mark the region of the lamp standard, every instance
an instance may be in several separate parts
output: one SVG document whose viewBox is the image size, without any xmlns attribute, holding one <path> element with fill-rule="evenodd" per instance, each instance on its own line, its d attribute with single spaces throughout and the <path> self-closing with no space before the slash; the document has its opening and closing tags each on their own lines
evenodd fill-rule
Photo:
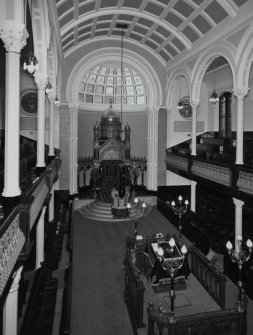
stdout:
<svg viewBox="0 0 253 335">
<path fill-rule="evenodd" d="M 168 314 L 169 318 L 169 322 L 171 323 L 175 322 L 174 315 L 174 304 L 175 296 L 174 283 L 174 279 L 175 275 L 179 269 L 181 269 L 184 263 L 185 256 L 187 252 L 187 248 L 183 244 L 180 250 L 177 248 L 175 240 L 172 237 L 169 241 L 169 243 L 170 249 L 166 251 L 168 251 L 170 255 L 170 258 L 167 258 L 162 261 L 162 266 L 165 271 L 169 271 L 171 281 L 170 290 L 171 305 L 170 312 L 168 312 L 164 311 L 159 305 L 159 311 L 163 313 L 164 314 Z M 158 254 L 161 258 L 164 254 L 163 248 L 159 247 L 158 250 Z"/>
<path fill-rule="evenodd" d="M 238 307 L 238 311 L 244 311 L 243 290 L 242 273 L 242 267 L 245 262 L 248 261 L 251 255 L 253 243 L 249 238 L 246 242 L 247 249 L 243 249 L 242 243 L 242 239 L 243 239 L 241 235 L 238 235 L 237 238 L 238 243 L 238 247 L 236 251 L 235 249 L 234 251 L 232 243 L 229 241 L 226 243 L 226 247 L 228 251 L 228 253 L 232 262 L 237 264 L 239 272 L 238 275 L 238 281 L 237 283 L 239 296 Z"/>
<path fill-rule="evenodd" d="M 136 197 L 133 202 L 128 202 L 127 205 L 129 215 L 130 219 L 134 221 L 135 224 L 134 229 L 134 236 L 136 237 L 138 234 L 138 222 L 144 215 L 148 207 L 146 203 L 142 201 L 138 201 L 140 200 Z"/>
<path fill-rule="evenodd" d="M 175 214 L 179 216 L 179 242 L 181 245 L 181 240 L 182 222 L 182 215 L 186 213 L 188 209 L 189 201 L 186 199 L 184 202 L 184 204 L 182 204 L 183 199 L 181 195 L 180 196 L 179 194 L 177 203 L 173 200 L 170 204 L 168 201 L 168 204 Z"/>
</svg>

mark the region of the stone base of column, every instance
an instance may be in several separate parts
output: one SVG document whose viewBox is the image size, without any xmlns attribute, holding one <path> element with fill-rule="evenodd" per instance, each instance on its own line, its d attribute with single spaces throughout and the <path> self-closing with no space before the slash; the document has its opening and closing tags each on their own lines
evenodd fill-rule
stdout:
<svg viewBox="0 0 253 335">
<path fill-rule="evenodd" d="M 36 167 L 36 175 L 39 176 L 46 170 L 46 166 L 42 167 Z"/>
<path fill-rule="evenodd" d="M 5 217 L 19 204 L 20 200 L 20 196 L 10 197 L 6 197 L 2 196 L 2 199 L 1 197 L 3 207 L 4 217 Z"/>
<path fill-rule="evenodd" d="M 54 161 L 55 156 L 54 155 L 50 156 L 52 155 L 48 155 L 48 163 L 50 164 L 53 159 Z"/>
</svg>

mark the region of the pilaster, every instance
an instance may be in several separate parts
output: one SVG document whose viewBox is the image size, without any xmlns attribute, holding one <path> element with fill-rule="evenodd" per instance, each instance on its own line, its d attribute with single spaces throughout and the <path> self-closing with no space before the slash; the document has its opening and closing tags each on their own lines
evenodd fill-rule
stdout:
<svg viewBox="0 0 253 335">
<path fill-rule="evenodd" d="M 78 192 L 77 186 L 78 180 L 77 181 L 78 171 L 78 151 L 77 153 L 78 145 L 78 116 L 79 104 L 77 103 L 71 103 L 69 104 L 70 112 L 70 162 L 70 194 L 77 194 Z"/>
<path fill-rule="evenodd" d="M 51 95 L 49 95 L 48 99 L 50 104 L 50 108 L 49 125 L 49 157 L 51 161 L 54 157 L 54 136 L 55 112 L 55 96 Z"/>
<path fill-rule="evenodd" d="M 45 261 L 44 260 L 44 227 L 45 215 L 46 207 L 45 205 L 42 209 L 41 214 L 39 220 L 37 224 L 36 231 L 36 270 L 41 267 L 41 262 Z"/>
</svg>

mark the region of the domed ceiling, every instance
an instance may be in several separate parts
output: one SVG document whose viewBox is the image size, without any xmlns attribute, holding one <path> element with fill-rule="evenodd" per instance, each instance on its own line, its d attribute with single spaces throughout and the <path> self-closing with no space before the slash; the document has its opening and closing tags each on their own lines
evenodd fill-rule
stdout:
<svg viewBox="0 0 253 335">
<path fill-rule="evenodd" d="M 128 29 L 124 31 L 124 40 L 142 45 L 147 52 L 153 53 L 165 64 L 185 50 L 193 48 L 195 43 L 206 37 L 214 31 L 220 28 L 225 20 L 232 23 L 244 6 L 249 5 L 252 0 L 135 0 L 55 0 L 56 4 L 63 49 L 65 56 L 71 53 L 77 47 L 91 41 L 105 38 L 120 39 L 121 33 L 121 29 L 117 28 L 117 23 L 128 23 Z"/>
<path fill-rule="evenodd" d="M 124 67 L 121 75 L 121 68 L 110 66 L 97 66 L 84 76 L 79 88 L 79 102 L 92 103 L 107 104 L 111 102 L 113 104 L 121 104 L 121 96 L 122 98 L 122 104 L 132 105 L 135 104 L 146 104 L 147 100 L 145 88 L 141 76 L 132 69 L 128 67 Z M 121 78 L 123 81 L 121 84 Z"/>
</svg>

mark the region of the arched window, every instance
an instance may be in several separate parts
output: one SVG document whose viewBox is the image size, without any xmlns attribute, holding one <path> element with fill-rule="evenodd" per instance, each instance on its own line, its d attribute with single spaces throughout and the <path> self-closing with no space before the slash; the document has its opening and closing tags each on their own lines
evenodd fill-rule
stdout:
<svg viewBox="0 0 253 335">
<path fill-rule="evenodd" d="M 131 68 L 127 67 L 123 67 L 123 75 L 121 75 L 121 68 L 118 66 L 96 66 L 84 76 L 79 87 L 79 101 L 87 103 L 109 104 L 110 100 L 114 104 L 121 104 L 121 95 L 122 97 L 122 104 L 131 105 L 135 104 L 139 105 L 147 103 L 147 95 L 143 80 L 139 74 Z M 121 85 L 121 78 L 123 78 L 123 82 Z"/>
</svg>

